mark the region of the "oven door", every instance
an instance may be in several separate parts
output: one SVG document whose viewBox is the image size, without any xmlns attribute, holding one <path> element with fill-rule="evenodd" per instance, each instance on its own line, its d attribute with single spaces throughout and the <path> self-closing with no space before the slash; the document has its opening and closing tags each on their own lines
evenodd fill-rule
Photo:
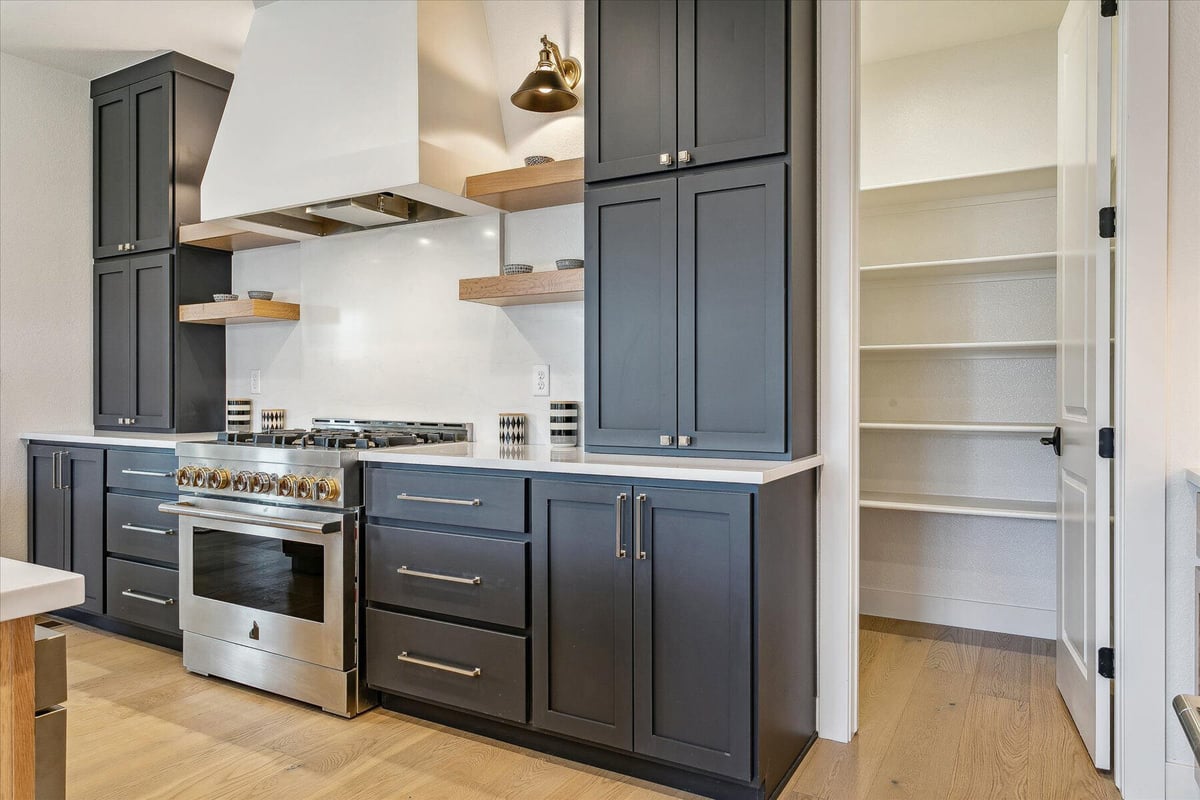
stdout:
<svg viewBox="0 0 1200 800">
<path fill-rule="evenodd" d="M 180 571 L 180 626 L 182 630 L 340 670 L 349 670 L 357 664 L 355 641 L 357 558 L 357 516 L 353 512 L 309 510 L 198 497 L 183 502 L 162 504 L 159 510 L 179 515 Z"/>
</svg>

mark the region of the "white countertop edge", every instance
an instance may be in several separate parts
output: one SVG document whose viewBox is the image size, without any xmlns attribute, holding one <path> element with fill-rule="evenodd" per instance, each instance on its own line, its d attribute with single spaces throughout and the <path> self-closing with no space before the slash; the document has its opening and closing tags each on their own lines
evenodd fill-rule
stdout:
<svg viewBox="0 0 1200 800">
<path fill-rule="evenodd" d="M 764 461 L 658 457 L 654 456 L 627 456 L 587 453 L 588 461 L 553 461 L 531 458 L 527 459 L 438 453 L 433 450 L 454 445 L 432 445 L 420 448 L 402 448 L 370 451 L 360 456 L 360 461 L 430 466 L 637 478 L 761 485 L 817 468 L 823 464 L 823 456 L 819 454 L 791 461 Z M 681 461 L 678 465 L 661 463 L 666 460 Z M 639 462 L 641 458 L 653 463 Z"/>
<path fill-rule="evenodd" d="M 27 444 L 32 441 L 74 443 L 101 446 L 147 447 L 174 450 L 178 443 L 183 442 L 212 441 L 216 436 L 216 432 L 185 434 L 129 433 L 114 431 L 61 431 L 57 432 L 32 432 L 22 433 L 20 439 Z"/>
<path fill-rule="evenodd" d="M 1200 492 L 1200 467 L 1195 467 L 1185 470 L 1185 475 L 1188 481 Z"/>
<path fill-rule="evenodd" d="M 0 622 L 31 616 L 81 604 L 85 599 L 84 576 L 79 574 L 12 559 L 0 557 Z"/>
</svg>

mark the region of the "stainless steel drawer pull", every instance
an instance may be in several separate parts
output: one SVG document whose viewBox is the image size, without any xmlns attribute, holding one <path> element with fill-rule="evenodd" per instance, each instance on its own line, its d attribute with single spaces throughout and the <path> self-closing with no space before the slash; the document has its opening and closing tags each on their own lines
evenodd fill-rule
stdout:
<svg viewBox="0 0 1200 800">
<path fill-rule="evenodd" d="M 131 589 L 126 589 L 121 592 L 122 595 L 130 598 L 165 606 L 174 605 L 175 599 L 168 597 L 161 597 L 144 593 Z"/>
<path fill-rule="evenodd" d="M 411 569 L 405 565 L 403 565 L 397 569 L 397 573 L 417 577 L 453 583 L 472 585 L 481 585 L 481 577 L 477 576 L 471 578 L 454 576 L 415 570 Z"/>
<path fill-rule="evenodd" d="M 190 503 L 183 502 L 173 503 L 167 502 L 157 506 L 160 512 L 211 520 L 252 525 L 316 534 L 338 533 L 342 531 L 342 520 L 325 522 L 297 520 L 256 514 L 234 512 L 208 508 L 200 508 Z"/>
<path fill-rule="evenodd" d="M 138 525 L 130 523 L 125 523 L 120 526 L 124 530 L 136 532 L 150 533 L 167 536 L 175 535 L 176 531 L 173 529 L 157 528 Z"/>
<path fill-rule="evenodd" d="M 418 502 L 462 506 L 472 506 L 477 507 L 482 505 L 482 501 L 477 498 L 469 500 L 410 495 L 406 493 L 397 494 L 397 499 Z"/>
<path fill-rule="evenodd" d="M 616 535 L 615 556 L 618 560 L 626 558 L 627 552 L 623 540 L 623 527 L 624 505 L 627 499 L 627 494 L 623 492 L 617 495 L 615 512 L 616 518 Z"/>
<path fill-rule="evenodd" d="M 159 472 L 125 468 L 121 470 L 121 473 L 125 475 L 149 477 L 161 477 L 165 478 L 169 477 L 173 478 L 176 474 L 174 470 L 166 472 Z"/>
<path fill-rule="evenodd" d="M 472 678 L 481 676 L 481 669 L 477 667 L 469 669 L 411 656 L 406 651 L 402 651 L 397 657 L 399 661 Z"/>
<path fill-rule="evenodd" d="M 634 516 L 634 547 L 636 554 L 636 559 L 643 560 L 647 559 L 647 554 L 644 548 L 644 522 L 645 504 L 647 500 L 647 495 L 643 493 L 637 495 L 636 499 L 637 505 Z"/>
</svg>

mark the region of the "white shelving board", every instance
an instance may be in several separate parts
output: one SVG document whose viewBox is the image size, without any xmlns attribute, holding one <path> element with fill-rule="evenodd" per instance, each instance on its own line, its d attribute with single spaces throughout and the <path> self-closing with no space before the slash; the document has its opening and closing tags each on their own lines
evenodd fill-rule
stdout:
<svg viewBox="0 0 1200 800">
<path fill-rule="evenodd" d="M 1054 423 L 975 422 L 878 421 L 861 421 L 860 430 L 899 431 L 917 431 L 963 433 L 1005 433 L 1047 435 L 1053 433 Z"/>
<path fill-rule="evenodd" d="M 974 355 L 983 356 L 1030 355 L 1054 357 L 1057 343 L 1053 340 L 1034 340 L 1030 341 L 951 342 L 867 344 L 859 346 L 863 356 L 879 356 L 913 354 L 943 355 L 968 357 Z"/>
<path fill-rule="evenodd" d="M 933 280 L 983 276 L 1025 276 L 1029 273 L 1044 275 L 1053 275 L 1056 268 L 1056 252 L 1040 252 L 1035 253 L 915 262 L 908 262 L 862 266 L 860 270 L 862 281 L 867 282 L 886 280 Z"/>
<path fill-rule="evenodd" d="M 868 508 L 902 510 L 906 511 L 1033 520 L 1054 520 L 1056 516 L 1056 504 L 1052 502 L 955 496 L 951 495 L 910 494 L 864 491 L 860 496 L 860 508 Z"/>
<path fill-rule="evenodd" d="M 1057 179 L 1057 168 L 1054 164 L 1037 167 L 948 177 L 931 180 L 865 187 L 860 192 L 860 208 L 873 209 L 883 206 L 950 201 L 975 197 L 1035 191 L 1055 188 Z"/>
</svg>

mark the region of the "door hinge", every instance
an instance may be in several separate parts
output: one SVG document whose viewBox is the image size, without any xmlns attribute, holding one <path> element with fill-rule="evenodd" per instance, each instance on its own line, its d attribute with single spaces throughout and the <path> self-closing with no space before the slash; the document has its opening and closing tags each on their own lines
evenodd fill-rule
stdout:
<svg viewBox="0 0 1200 800">
<path fill-rule="evenodd" d="M 1111 459 L 1114 458 L 1115 446 L 1115 432 L 1113 428 L 1109 427 L 1104 427 L 1099 430 L 1099 440 L 1098 453 L 1101 458 Z"/>
<path fill-rule="evenodd" d="M 1117 15 L 1118 4 L 1117 0 L 1100 0 L 1100 11 L 1101 17 L 1113 17 Z"/>
<path fill-rule="evenodd" d="M 1116 209 L 1112 206 L 1101 208 L 1099 212 L 1099 236 L 1102 238 L 1114 238 L 1116 233 Z"/>
<path fill-rule="evenodd" d="M 1115 678 L 1114 651 L 1112 647 L 1101 647 L 1098 651 L 1098 674 L 1104 678 L 1111 679 Z"/>
</svg>

